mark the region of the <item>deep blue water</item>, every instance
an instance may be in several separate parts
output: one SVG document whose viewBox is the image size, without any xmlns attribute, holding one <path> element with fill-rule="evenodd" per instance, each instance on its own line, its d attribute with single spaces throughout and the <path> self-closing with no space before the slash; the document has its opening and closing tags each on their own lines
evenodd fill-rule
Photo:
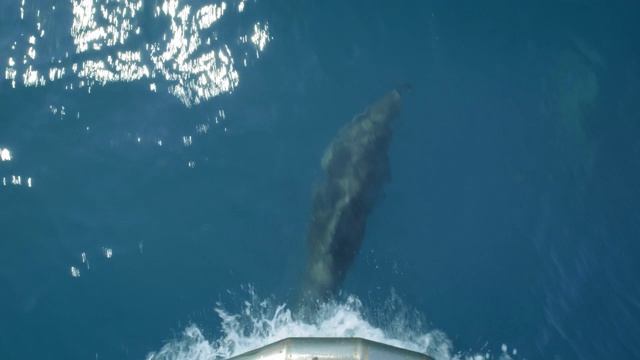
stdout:
<svg viewBox="0 0 640 360">
<path fill-rule="evenodd" d="M 180 81 L 157 74 L 130 81 L 102 81 L 72 70 L 73 65 L 115 57 L 118 51 L 142 51 L 142 64 L 154 68 L 144 44 L 168 44 L 173 17 L 155 14 L 164 2 L 144 0 L 131 24 L 142 29 L 124 42 L 78 53 L 71 34 L 74 7 L 82 2 L 29 1 L 4 2 L 0 7 L 0 60 L 7 70 L 0 84 L 0 148 L 6 158 L 0 166 L 0 258 L 0 359 L 142 359 L 166 345 L 173 358 L 218 358 L 246 337 L 264 341 L 302 334 L 304 322 L 273 313 L 279 304 L 294 310 L 306 263 L 305 245 L 312 186 L 321 178 L 320 157 L 341 126 L 379 97 L 406 81 L 414 88 L 405 98 L 390 150 L 392 180 L 385 188 L 384 198 L 369 219 L 364 243 L 339 295 L 310 325 L 339 329 L 336 314 L 349 315 L 347 335 L 368 336 L 370 328 L 381 328 L 385 338 L 421 345 L 420 335 L 443 334 L 454 346 L 444 358 L 491 354 L 491 358 L 542 359 L 640 359 L 640 268 L 640 109 L 640 48 L 639 7 L 632 3 L 616 6 L 602 2 L 503 3 L 338 1 L 248 1 L 241 13 L 233 1 L 218 22 L 200 32 L 203 42 L 193 59 L 210 50 L 229 49 L 239 78 L 233 89 L 191 104 L 168 91 Z M 30 65 L 48 79 L 49 68 L 65 67 L 65 75 L 37 86 L 26 86 L 22 78 Z M 269 27 L 265 48 L 238 39 L 252 32 L 255 24 Z M 211 2 L 183 1 L 176 4 L 192 19 Z M 221 309 L 240 318 L 239 329 L 219 315 Z M 193 323 L 205 338 L 182 335 Z M 187 83 L 199 75 L 171 69 Z M 272 319 L 265 330 L 252 323 Z M 30 46 L 37 50 L 34 60 L 27 55 Z M 116 3 L 96 0 L 112 10 Z M 216 38 L 208 48 L 203 37 Z M 8 68 L 16 71 L 13 86 Z"/>
</svg>

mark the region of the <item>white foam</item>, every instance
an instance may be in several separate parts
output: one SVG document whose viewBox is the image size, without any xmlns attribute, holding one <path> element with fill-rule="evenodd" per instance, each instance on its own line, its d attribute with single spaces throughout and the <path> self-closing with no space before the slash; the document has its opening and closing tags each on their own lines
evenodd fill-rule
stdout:
<svg viewBox="0 0 640 360">
<path fill-rule="evenodd" d="M 368 312 L 356 296 L 347 296 L 343 301 L 334 301 L 320 306 L 316 314 L 305 321 L 295 314 L 284 304 L 278 304 L 272 299 L 258 299 L 252 287 L 248 288 L 250 300 L 236 302 L 243 305 L 241 310 L 233 312 L 226 310 L 222 304 L 218 303 L 215 309 L 221 321 L 221 337 L 207 340 L 198 326 L 190 325 L 185 329 L 180 337 L 166 344 L 160 350 L 147 354 L 147 360 L 176 359 L 176 360 L 225 359 L 263 346 L 288 337 L 359 337 L 428 354 L 438 360 L 479 360 L 492 358 L 490 354 L 453 353 L 452 343 L 442 331 L 422 328 L 421 316 L 416 312 L 408 311 L 395 295 L 379 309 L 374 312 L 381 319 L 367 319 Z M 510 359 L 509 355 L 504 352 L 497 357 L 501 359 Z M 373 325 L 372 321 L 386 324 L 381 328 Z"/>
</svg>

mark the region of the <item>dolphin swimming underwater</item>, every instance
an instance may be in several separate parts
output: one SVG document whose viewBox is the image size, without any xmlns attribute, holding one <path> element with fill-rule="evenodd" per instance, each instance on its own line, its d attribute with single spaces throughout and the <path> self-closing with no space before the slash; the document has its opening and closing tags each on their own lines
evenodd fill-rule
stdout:
<svg viewBox="0 0 640 360">
<path fill-rule="evenodd" d="M 321 166 L 324 173 L 324 180 L 315 186 L 312 197 L 311 211 L 307 242 L 308 250 L 308 264 L 303 295 L 306 300 L 321 300 L 333 294 L 344 278 L 348 269 L 357 255 L 365 233 L 366 219 L 373 209 L 381 195 L 383 185 L 390 180 L 390 169 L 388 155 L 388 150 L 391 137 L 391 123 L 399 115 L 401 94 L 410 87 L 405 85 L 392 91 L 372 105 L 362 114 L 356 116 L 340 130 L 338 136 L 333 140 L 325 151 L 321 161 Z"/>
</svg>

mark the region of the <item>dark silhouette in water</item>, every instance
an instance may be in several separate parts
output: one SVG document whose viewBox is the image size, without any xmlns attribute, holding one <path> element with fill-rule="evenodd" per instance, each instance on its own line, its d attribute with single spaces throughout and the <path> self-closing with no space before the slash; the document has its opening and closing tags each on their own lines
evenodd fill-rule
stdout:
<svg viewBox="0 0 640 360">
<path fill-rule="evenodd" d="M 393 90 L 343 127 L 324 153 L 321 164 L 325 176 L 323 181 L 315 187 L 313 194 L 308 239 L 309 258 L 303 296 L 307 302 L 321 300 L 333 294 L 343 280 L 348 269 L 358 253 L 365 231 L 366 220 L 380 197 L 383 185 L 390 180 L 390 169 L 388 155 L 388 150 L 391 137 L 391 124 L 400 112 L 401 93 L 410 88 L 406 85 L 398 89 Z"/>
</svg>

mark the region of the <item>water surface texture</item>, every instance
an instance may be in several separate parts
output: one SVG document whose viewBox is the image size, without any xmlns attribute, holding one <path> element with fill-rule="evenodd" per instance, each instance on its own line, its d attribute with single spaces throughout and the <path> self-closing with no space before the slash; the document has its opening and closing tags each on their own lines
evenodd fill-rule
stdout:
<svg viewBox="0 0 640 360">
<path fill-rule="evenodd" d="M 598 1 L 508 2 L 447 1 L 89 0 L 5 0 L 0 8 L 0 359 L 222 359 L 289 336 L 359 336 L 427 353 L 437 359 L 640 359 L 640 45 L 639 4 Z M 343 126 L 379 98 L 407 82 L 413 89 L 403 96 L 401 112 L 394 124 L 387 157 L 390 175 L 369 215 L 361 245 L 334 297 L 303 317 L 298 302 L 307 267 L 307 237 L 314 184 L 323 183 L 322 154 Z"/>
</svg>

